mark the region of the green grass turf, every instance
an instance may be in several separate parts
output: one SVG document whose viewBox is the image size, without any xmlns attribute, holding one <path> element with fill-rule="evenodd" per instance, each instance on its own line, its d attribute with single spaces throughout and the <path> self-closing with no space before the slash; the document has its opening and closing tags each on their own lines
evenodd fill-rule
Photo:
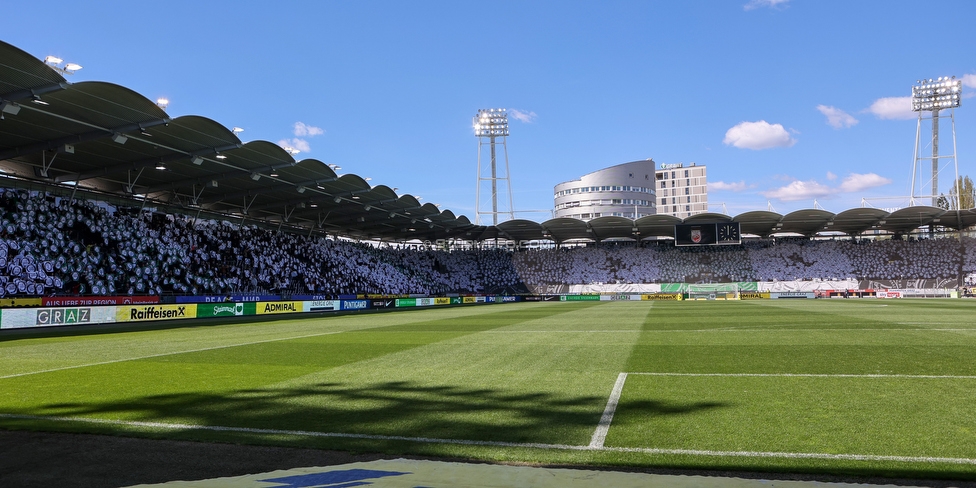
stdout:
<svg viewBox="0 0 976 488">
<path fill-rule="evenodd" d="M 501 461 L 841 473 L 917 477 L 976 478 L 976 379 L 957 377 L 976 375 L 976 302 L 957 300 L 769 300 L 733 302 L 605 302 L 512 304 L 130 331 L 75 334 L 49 330 L 0 336 L 0 413 L 52 419 L 0 417 L 0 428 L 96 432 L 144 436 L 465 457 Z M 369 435 L 587 447 L 620 372 L 629 373 L 603 450 L 439 443 L 363 437 Z M 972 459 L 961 463 L 872 459 L 866 460 L 714 455 L 691 451 L 762 452 Z M 76 422 L 65 418 L 353 434 L 361 437 L 327 437 L 260 432 L 171 429 L 155 426 Z M 954 378 L 733 376 L 658 376 L 638 373 L 754 374 L 937 375 Z"/>
</svg>

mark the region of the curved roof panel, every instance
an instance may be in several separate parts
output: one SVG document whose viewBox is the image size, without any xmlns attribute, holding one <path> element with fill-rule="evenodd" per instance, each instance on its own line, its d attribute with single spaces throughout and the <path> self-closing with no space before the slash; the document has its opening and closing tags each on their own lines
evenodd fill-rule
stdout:
<svg viewBox="0 0 976 488">
<path fill-rule="evenodd" d="M 830 231 L 842 232 L 851 236 L 855 236 L 865 231 L 876 227 L 888 214 L 888 212 L 880 209 L 865 207 L 846 210 L 836 214 L 828 225 Z"/>
<path fill-rule="evenodd" d="M 628 218 L 615 216 L 598 217 L 588 222 L 596 241 L 600 241 L 608 239 L 618 239 L 622 238 L 638 240 L 638 231 L 634 220 Z"/>
<path fill-rule="evenodd" d="M 545 236 L 547 235 L 557 243 L 559 243 L 574 239 L 594 239 L 586 222 L 577 219 L 567 218 L 554 218 L 541 223 Z"/>
<path fill-rule="evenodd" d="M 819 209 L 805 209 L 792 212 L 783 217 L 781 229 L 774 231 L 776 232 L 800 234 L 809 237 L 825 229 L 828 222 L 835 216 L 831 212 Z"/>
<path fill-rule="evenodd" d="M 879 222 L 879 227 L 884 230 L 897 234 L 902 234 L 907 233 L 919 227 L 933 224 L 946 225 L 941 223 L 940 217 L 948 211 L 941 208 L 929 206 L 913 206 L 899 209 L 885 217 L 884 221 Z"/>
<path fill-rule="evenodd" d="M 765 237 L 771 235 L 782 221 L 784 216 L 775 212 L 767 211 L 750 211 L 735 216 L 732 220 L 740 224 L 740 233 L 760 236 Z"/>
<path fill-rule="evenodd" d="M 656 237 L 674 237 L 674 225 L 679 224 L 683 221 L 680 218 L 668 215 L 661 214 L 659 215 L 651 215 L 639 218 L 635 222 L 641 238 Z"/>
</svg>

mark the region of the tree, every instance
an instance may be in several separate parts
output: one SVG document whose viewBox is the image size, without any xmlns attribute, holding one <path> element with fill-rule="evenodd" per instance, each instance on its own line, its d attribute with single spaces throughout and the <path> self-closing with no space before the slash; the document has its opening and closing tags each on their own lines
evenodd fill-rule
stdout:
<svg viewBox="0 0 976 488">
<path fill-rule="evenodd" d="M 943 208 L 955 210 L 957 204 L 956 195 L 959 195 L 959 209 L 967 209 L 976 208 L 976 190 L 972 179 L 968 176 L 960 176 L 954 183 L 950 191 L 948 199 L 948 206 Z"/>
<path fill-rule="evenodd" d="M 950 209 L 950 205 L 949 201 L 945 195 L 946 194 L 940 194 L 939 198 L 937 200 L 936 206 L 943 209 L 948 210 Z"/>
</svg>

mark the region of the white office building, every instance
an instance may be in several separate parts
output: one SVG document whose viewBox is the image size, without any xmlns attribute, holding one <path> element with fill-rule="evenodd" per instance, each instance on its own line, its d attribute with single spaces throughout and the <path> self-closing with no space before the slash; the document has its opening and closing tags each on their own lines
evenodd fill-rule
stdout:
<svg viewBox="0 0 976 488">
<path fill-rule="evenodd" d="M 657 191 L 657 213 L 683 218 L 708 211 L 706 166 L 702 165 L 677 163 L 675 164 L 664 164 L 656 171 Z"/>
<path fill-rule="evenodd" d="M 616 216 L 634 219 L 656 214 L 667 214 L 682 218 L 707 211 L 707 187 L 705 167 L 693 164 L 663 164 L 659 170 L 652 158 L 613 166 L 585 175 L 576 180 L 560 183 L 554 187 L 554 218 L 574 218 L 586 221 L 599 217 Z"/>
</svg>

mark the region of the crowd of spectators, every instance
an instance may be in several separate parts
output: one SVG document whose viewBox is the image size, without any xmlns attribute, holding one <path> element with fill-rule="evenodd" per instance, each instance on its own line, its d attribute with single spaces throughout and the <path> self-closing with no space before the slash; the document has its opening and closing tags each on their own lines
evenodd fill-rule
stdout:
<svg viewBox="0 0 976 488">
<path fill-rule="evenodd" d="M 513 258 L 518 275 L 530 286 L 614 283 L 683 283 L 754 281 L 824 280 L 854 279 L 859 280 L 928 279 L 953 280 L 976 272 L 976 238 L 957 238 L 909 240 L 834 240 L 786 239 L 747 241 L 740 246 L 678 247 L 669 244 L 651 244 L 641 247 L 630 244 L 607 244 L 549 250 L 533 250 L 516 253 Z"/>
<path fill-rule="evenodd" d="M 348 294 L 437 294 L 514 292 L 522 289 L 508 252 L 497 250 L 447 252 L 443 250 L 382 248 L 348 240 L 305 236 L 248 226 L 124 208 L 82 200 L 71 200 L 34 191 L 0 189 L 0 296 L 160 294 L 217 295 L 237 293 L 310 294 L 333 296 Z"/>
<path fill-rule="evenodd" d="M 676 247 L 669 243 L 611 243 L 514 251 L 495 249 L 446 250 L 420 246 L 377 245 L 341 239 L 294 234 L 223 221 L 203 220 L 82 200 L 71 200 L 36 191 L 0 189 L 0 296 L 163 294 L 209 295 L 243 293 L 340 295 L 365 293 L 390 294 L 515 293 L 544 286 L 613 283 L 649 283 L 860 279 L 865 280 L 922 279 L 956 280 L 976 274 L 976 239 L 970 237 L 908 240 L 834 240 L 786 239 L 747 241 L 738 246 Z"/>
</svg>

